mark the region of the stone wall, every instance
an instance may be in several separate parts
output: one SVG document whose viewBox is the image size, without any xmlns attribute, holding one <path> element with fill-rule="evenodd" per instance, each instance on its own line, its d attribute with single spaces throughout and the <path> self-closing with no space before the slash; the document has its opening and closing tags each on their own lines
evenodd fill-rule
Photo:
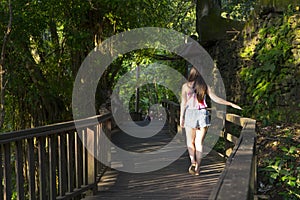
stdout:
<svg viewBox="0 0 300 200">
<path fill-rule="evenodd" d="M 255 16 L 256 18 L 246 24 L 244 28 L 241 32 L 228 32 L 225 39 L 220 40 L 209 43 L 210 42 L 205 43 L 204 48 L 208 51 L 215 62 L 223 78 L 223 81 L 226 88 L 227 99 L 238 103 L 242 105 L 248 105 L 247 96 L 249 95 L 246 91 L 245 84 L 241 78 L 240 73 L 241 69 L 250 63 L 258 66 L 259 64 L 255 59 L 247 60 L 242 59 L 240 55 L 243 48 L 254 46 L 259 42 L 258 32 L 263 28 L 269 26 L 280 26 L 283 21 L 284 17 L 283 13 L 281 13 L 270 11 L 270 12 Z M 284 20 L 288 20 L 290 24 L 292 32 L 287 34 L 290 38 L 290 41 L 292 45 L 292 55 L 289 59 L 294 60 L 292 65 L 288 66 L 291 71 L 291 73 L 287 75 L 286 81 L 279 84 L 276 89 L 280 90 L 280 94 L 276 99 L 276 105 L 273 105 L 277 108 L 279 112 L 284 112 L 286 121 L 294 120 L 299 117 L 297 113 L 300 113 L 300 13 L 295 13 L 294 15 Z"/>
</svg>

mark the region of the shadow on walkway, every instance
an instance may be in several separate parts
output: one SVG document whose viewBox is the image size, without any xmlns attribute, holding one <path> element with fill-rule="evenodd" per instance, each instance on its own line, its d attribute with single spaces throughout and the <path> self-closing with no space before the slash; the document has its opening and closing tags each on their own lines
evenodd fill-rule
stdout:
<svg viewBox="0 0 300 200">
<path fill-rule="evenodd" d="M 130 173 L 114 170 L 118 168 L 112 165 L 113 169 L 107 170 L 98 185 L 98 191 L 97 195 L 86 197 L 86 200 L 109 199 L 109 200 L 124 199 L 181 199 L 208 199 L 210 194 L 225 166 L 224 159 L 219 156 L 216 152 L 212 151 L 203 159 L 201 166 L 201 171 L 200 176 L 193 176 L 188 173 L 189 161 L 187 150 L 185 153 L 178 159 L 169 165 L 161 169 L 152 172 L 142 173 Z M 146 151 L 152 151 L 165 145 L 173 138 L 167 133 L 167 129 L 163 129 L 162 131 L 149 139 L 150 138 L 136 138 L 120 132 L 113 135 L 112 140 L 115 144 L 124 149 L 137 152 Z"/>
</svg>

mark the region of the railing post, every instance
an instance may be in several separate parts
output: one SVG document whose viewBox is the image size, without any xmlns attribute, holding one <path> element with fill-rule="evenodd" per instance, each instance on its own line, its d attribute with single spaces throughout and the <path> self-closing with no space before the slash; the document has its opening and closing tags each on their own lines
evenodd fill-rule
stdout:
<svg viewBox="0 0 300 200">
<path fill-rule="evenodd" d="M 106 138 L 107 136 L 110 141 L 111 137 L 111 133 L 112 127 L 111 128 L 112 123 L 111 125 L 111 120 L 106 120 L 108 121 L 105 121 L 104 125 L 105 127 L 104 132 L 101 134 L 106 134 Z M 102 143 L 104 147 L 103 150 L 105 154 L 104 156 L 105 156 L 107 163 L 110 163 L 111 161 L 111 155 L 110 144 L 104 144 Z"/>
<path fill-rule="evenodd" d="M 165 99 L 162 103 L 162 105 L 166 110 L 167 116 L 167 120 L 169 131 L 169 132 L 171 135 L 176 134 L 178 130 L 177 115 L 177 111 L 178 109 L 176 108 L 177 104 L 170 102 L 166 100 Z"/>
<path fill-rule="evenodd" d="M 35 164 L 34 147 L 34 142 L 33 138 L 28 138 L 27 140 L 28 146 L 28 150 L 27 148 L 28 154 L 28 181 L 29 197 L 31 200 L 35 200 L 36 199 L 35 182 Z"/>
<path fill-rule="evenodd" d="M 11 146 L 8 142 L 8 144 L 4 144 L 4 177 L 4 200 L 10 200 L 12 196 L 12 192 L 11 177 L 11 162 L 10 164 L 11 156 Z"/>
<path fill-rule="evenodd" d="M 94 145 L 93 154 L 94 154 L 93 159 L 93 171 L 94 171 L 93 175 L 93 179 L 94 187 L 92 189 L 93 194 L 97 194 L 96 193 L 98 189 L 97 184 L 98 165 L 97 154 L 97 147 L 98 149 L 97 144 L 98 137 L 97 130 L 97 126 L 94 126 L 93 129 L 94 140 L 93 141 Z"/>
<path fill-rule="evenodd" d="M 3 164 L 3 156 L 4 152 L 3 150 L 3 146 L 4 145 L 0 144 L 0 181 L 1 179 L 0 186 L 0 199 L 4 199 L 3 194 L 4 196 L 3 192 L 4 190 L 2 182 L 4 181 L 2 181 L 3 179 L 3 166 L 2 168 Z"/>
<path fill-rule="evenodd" d="M 173 124 L 174 118 L 174 114 L 173 105 L 171 104 L 169 104 L 169 110 L 170 114 L 169 119 L 169 129 L 171 134 L 173 134 L 174 122 Z"/>
<path fill-rule="evenodd" d="M 87 144 L 87 128 L 85 128 L 84 133 L 82 137 L 83 143 L 83 185 L 88 185 L 88 152 L 86 148 Z"/>
<path fill-rule="evenodd" d="M 64 196 L 67 190 L 67 186 L 66 171 L 66 161 L 65 140 L 65 136 L 64 134 L 60 134 L 58 138 L 58 155 L 59 159 L 58 164 L 59 164 L 58 168 L 59 180 L 59 192 L 60 196 Z"/>
<path fill-rule="evenodd" d="M 49 137 L 49 173 L 49 190 L 50 200 L 55 200 L 57 195 L 56 182 L 56 175 L 57 157 L 57 136 L 55 135 L 53 135 Z"/>
<path fill-rule="evenodd" d="M 22 140 L 21 142 L 20 140 L 16 142 L 16 161 L 15 163 L 16 167 L 16 171 L 15 169 L 17 180 L 16 178 L 17 190 L 17 199 L 20 200 L 24 199 L 24 185 L 23 168 L 23 159 Z"/>
<path fill-rule="evenodd" d="M 39 185 L 40 199 L 46 199 L 47 196 L 46 191 L 46 171 L 45 167 L 46 162 L 45 151 L 45 138 L 43 137 L 39 137 L 38 142 L 38 147 L 39 165 Z"/>
<path fill-rule="evenodd" d="M 68 178 L 68 192 L 73 192 L 74 188 L 74 133 L 71 133 L 71 132 L 67 134 L 67 169 L 68 175 L 67 180 Z"/>
<path fill-rule="evenodd" d="M 78 130 L 78 133 L 76 134 L 75 141 L 75 149 L 76 155 L 75 164 L 76 178 L 76 187 L 80 189 L 83 183 L 82 176 L 83 178 L 83 174 L 82 165 L 83 161 L 82 155 L 83 149 L 82 140 L 80 139 L 82 136 L 82 131 L 84 130 Z"/>
</svg>

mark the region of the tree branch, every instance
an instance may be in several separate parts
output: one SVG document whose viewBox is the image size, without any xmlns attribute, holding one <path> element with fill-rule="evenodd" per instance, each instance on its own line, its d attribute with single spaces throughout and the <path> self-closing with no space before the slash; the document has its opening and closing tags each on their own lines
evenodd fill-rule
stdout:
<svg viewBox="0 0 300 200">
<path fill-rule="evenodd" d="M 5 89 L 6 83 L 4 83 L 5 67 L 4 69 L 5 53 L 6 53 L 5 51 L 8 40 L 8 38 L 11 32 L 12 28 L 12 20 L 13 16 L 12 9 L 11 0 L 8 0 L 9 6 L 9 19 L 7 27 L 7 29 L 4 35 L 2 47 L 1 51 L 0 64 L 0 130 L 3 128 L 5 113 L 4 107 L 5 99 L 4 100 L 5 94 Z"/>
<path fill-rule="evenodd" d="M 12 9 L 11 0 L 8 0 L 9 4 L 9 21 L 7 27 L 7 29 L 4 36 L 3 41 L 1 53 L 1 57 L 0 62 L 1 67 L 3 67 L 4 63 L 5 55 L 5 50 L 8 39 L 9 36 L 11 32 L 12 22 Z M 2 68 L 1 72 L 3 70 Z"/>
</svg>

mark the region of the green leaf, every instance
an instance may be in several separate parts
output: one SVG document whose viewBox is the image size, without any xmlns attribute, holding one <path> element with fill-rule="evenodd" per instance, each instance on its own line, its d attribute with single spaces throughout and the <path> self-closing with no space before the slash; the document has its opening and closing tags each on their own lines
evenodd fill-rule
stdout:
<svg viewBox="0 0 300 200">
<path fill-rule="evenodd" d="M 274 71 L 276 67 L 274 63 L 266 63 L 263 67 L 262 69 L 265 71 L 269 71 L 274 72 Z"/>
<path fill-rule="evenodd" d="M 281 147 L 280 147 L 282 151 L 287 152 L 289 152 L 288 148 L 284 146 L 283 146 Z"/>
<path fill-rule="evenodd" d="M 273 179 L 278 179 L 276 178 L 280 175 L 277 173 L 273 173 L 269 176 Z"/>
<path fill-rule="evenodd" d="M 297 147 L 293 146 L 292 147 L 291 146 L 288 152 L 288 153 L 292 154 L 296 151 Z"/>
</svg>

